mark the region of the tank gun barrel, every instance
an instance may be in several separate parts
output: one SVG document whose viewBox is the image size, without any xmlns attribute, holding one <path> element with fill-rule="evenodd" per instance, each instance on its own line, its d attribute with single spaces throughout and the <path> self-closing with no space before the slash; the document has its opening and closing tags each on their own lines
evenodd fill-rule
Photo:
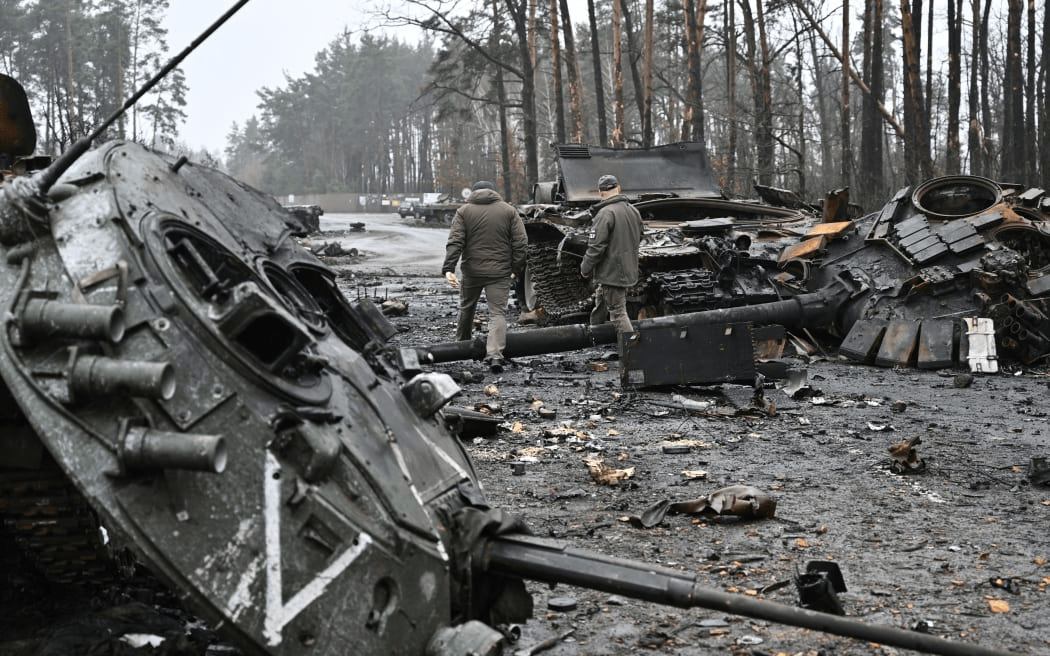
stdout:
<svg viewBox="0 0 1050 656">
<path fill-rule="evenodd" d="M 859 291 L 856 283 L 843 272 L 830 284 L 817 291 L 774 302 L 665 316 L 633 321 L 635 329 L 682 327 L 723 323 L 751 322 L 761 324 L 781 324 L 793 329 L 826 324 L 835 320 L 844 304 Z M 602 344 L 615 344 L 618 336 L 612 323 L 595 325 L 579 324 L 508 332 L 504 354 L 509 358 L 575 350 Z M 483 358 L 485 351 L 484 341 L 480 338 L 436 345 L 417 349 L 419 362 L 436 363 Z"/>
<path fill-rule="evenodd" d="M 617 559 L 606 555 L 570 547 L 539 538 L 515 534 L 492 538 L 483 544 L 481 566 L 488 572 L 519 577 L 549 583 L 560 583 L 622 595 L 637 599 L 684 608 L 703 608 L 806 628 L 832 634 L 945 656 L 1009 656 L 1009 652 L 999 649 L 955 642 L 932 635 L 889 626 L 868 624 L 841 616 L 777 603 L 704 587 L 695 578 L 680 571 L 650 565 L 642 562 Z"/>
</svg>

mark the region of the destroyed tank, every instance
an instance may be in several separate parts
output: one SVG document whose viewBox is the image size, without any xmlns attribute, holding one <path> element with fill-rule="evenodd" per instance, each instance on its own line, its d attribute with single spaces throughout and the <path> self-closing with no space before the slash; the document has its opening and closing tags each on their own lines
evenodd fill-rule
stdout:
<svg viewBox="0 0 1050 656">
<path fill-rule="evenodd" d="M 303 226 L 273 199 L 213 169 L 120 140 L 89 147 L 105 124 L 42 170 L 6 179 L 0 190 L 0 298 L 7 318 L 0 334 L 0 374 L 7 427 L 0 442 L 33 452 L 85 501 L 85 513 L 104 527 L 108 550 L 122 546 L 246 653 L 254 655 L 376 653 L 446 655 L 499 653 L 506 640 L 500 626 L 528 619 L 533 607 L 522 580 L 568 583 L 685 608 L 701 606 L 934 653 L 998 654 L 997 650 L 713 590 L 683 572 L 612 558 L 530 536 L 523 520 L 487 505 L 482 484 L 444 409 L 459 390 L 447 375 L 423 372 L 413 349 L 395 349 L 387 342 L 395 330 L 367 300 L 351 305 L 336 288 L 333 273 L 294 240 Z M 70 537 L 56 530 L 34 545 L 62 550 Z"/>
<path fill-rule="evenodd" d="M 725 199 L 719 192 L 702 144 L 681 143 L 651 148 L 618 150 L 578 145 L 556 145 L 559 181 L 536 186 L 536 204 L 523 207 L 530 243 L 527 269 L 517 292 L 521 306 L 540 322 L 563 324 L 584 319 L 593 303 L 591 283 L 579 275 L 579 261 L 586 250 L 591 207 L 599 198 L 595 183 L 601 174 L 614 173 L 647 225 L 640 251 L 641 281 L 628 292 L 630 314 L 648 328 L 735 320 L 813 330 L 852 360 L 885 366 L 944 367 L 963 364 L 979 371 L 996 371 L 999 355 L 1028 364 L 1050 355 L 1050 196 L 1041 188 L 964 175 L 935 178 L 900 190 L 885 206 L 866 215 L 848 201 L 848 190 L 832 190 L 820 204 L 806 204 L 788 191 L 756 186 L 763 202 Z M 558 332 L 519 339 L 564 351 L 614 339 L 597 328 L 583 328 L 575 333 Z M 836 298 L 837 307 L 796 317 L 794 298 L 806 299 L 818 294 Z M 436 357 L 459 358 L 478 349 L 451 345 L 435 349 Z M 681 319 L 651 322 L 650 317 L 682 315 Z M 529 353 L 539 352 L 540 345 L 522 346 Z"/>
<path fill-rule="evenodd" d="M 846 220 L 853 209 L 844 190 L 831 194 L 826 209 L 806 204 L 790 192 L 757 185 L 763 200 L 728 199 L 722 192 L 702 143 L 677 143 L 647 148 L 617 149 L 575 144 L 554 145 L 554 156 L 559 172 L 557 181 L 537 184 L 532 203 L 521 207 L 529 240 L 527 267 L 516 296 L 523 310 L 537 313 L 542 321 L 563 323 L 578 319 L 592 305 L 593 285 L 579 275 L 579 264 L 586 250 L 593 207 L 600 199 L 596 181 L 602 174 L 616 175 L 624 193 L 640 213 L 645 227 L 639 253 L 640 281 L 628 291 L 628 309 L 634 317 L 673 314 L 777 300 L 782 294 L 768 280 L 778 269 L 777 252 L 782 241 L 803 234 L 828 214 L 831 220 Z"/>
</svg>

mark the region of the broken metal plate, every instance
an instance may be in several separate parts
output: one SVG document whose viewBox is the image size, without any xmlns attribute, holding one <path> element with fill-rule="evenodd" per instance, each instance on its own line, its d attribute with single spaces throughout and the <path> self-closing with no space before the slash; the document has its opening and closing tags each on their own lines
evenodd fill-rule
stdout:
<svg viewBox="0 0 1050 656">
<path fill-rule="evenodd" d="M 806 238 L 824 235 L 831 239 L 836 239 L 841 237 L 846 233 L 854 228 L 854 222 L 850 221 L 842 221 L 844 222 L 823 223 L 815 226 L 806 234 Z"/>
<path fill-rule="evenodd" d="M 755 380 L 755 359 L 751 323 L 737 323 L 677 327 L 646 328 L 639 331 L 635 339 L 621 341 L 621 381 L 623 386 L 640 387 L 670 385 L 704 384 Z"/>
<path fill-rule="evenodd" d="M 1043 274 L 1028 281 L 1027 286 L 1028 292 L 1034 296 L 1043 294 L 1050 290 L 1050 275 Z"/>
<path fill-rule="evenodd" d="M 920 327 L 920 322 L 910 321 L 891 321 L 887 327 L 880 347 L 875 359 L 875 364 L 888 367 L 898 366 L 905 367 L 915 359 L 916 346 Z"/>
<path fill-rule="evenodd" d="M 918 340 L 917 359 L 917 366 L 921 369 L 933 369 L 949 367 L 955 365 L 956 340 L 956 321 L 943 319 L 941 320 L 926 320 L 922 322 Z"/>
<path fill-rule="evenodd" d="M 560 144 L 555 147 L 566 198 L 569 202 L 600 201 L 596 182 L 601 175 L 610 174 L 617 177 L 625 194 L 633 198 L 641 197 L 653 193 L 666 194 L 670 192 L 681 198 L 722 198 L 721 190 L 702 143 L 679 143 L 645 149 L 614 149 L 575 144 Z"/>
<path fill-rule="evenodd" d="M 821 236 L 810 238 L 798 244 L 792 245 L 784 248 L 777 262 L 782 264 L 793 259 L 802 258 L 811 258 L 823 254 L 826 250 L 827 240 L 827 236 Z"/>
<path fill-rule="evenodd" d="M 856 320 L 839 348 L 839 353 L 852 360 L 867 363 L 871 363 L 877 353 L 888 325 L 888 321 L 879 319 Z"/>
</svg>

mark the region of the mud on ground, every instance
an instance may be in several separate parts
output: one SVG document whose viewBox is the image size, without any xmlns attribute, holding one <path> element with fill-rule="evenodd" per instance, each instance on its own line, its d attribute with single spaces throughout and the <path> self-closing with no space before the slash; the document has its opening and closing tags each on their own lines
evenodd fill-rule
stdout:
<svg viewBox="0 0 1050 656">
<path fill-rule="evenodd" d="M 750 409 L 752 390 L 735 386 L 634 391 L 620 388 L 615 354 L 606 347 L 518 360 L 498 376 L 470 361 L 433 366 L 458 380 L 463 390 L 455 406 L 491 408 L 502 421 L 497 435 L 467 439 L 491 503 L 523 514 L 535 534 L 564 540 L 574 546 L 696 573 L 707 587 L 794 605 L 794 575 L 813 561 L 831 561 L 840 567 L 847 590 L 836 596 L 848 616 L 864 622 L 925 631 L 960 642 L 1000 647 L 1017 654 L 1050 653 L 1050 563 L 1050 488 L 1029 484 L 1030 459 L 1048 456 L 1047 398 L 1050 376 L 1046 366 L 971 377 L 960 371 L 892 370 L 846 364 L 831 355 L 802 362 L 809 378 L 798 399 L 771 388 L 764 393 L 776 408 Z M 588 654 L 869 655 L 913 652 L 703 609 L 683 610 L 570 587 L 529 583 L 537 611 L 507 653 Z M 199 624 L 184 638 L 187 619 L 163 591 L 142 583 L 80 597 L 9 570 L 0 612 L 5 618 L 0 654 L 235 654 Z M 399 330 L 395 344 L 417 346 L 453 340 L 457 294 L 438 276 L 366 273 L 350 260 L 332 263 L 354 298 L 367 289 L 376 299 L 401 301 L 408 313 L 390 318 Z M 776 499 L 775 515 L 765 519 L 668 515 L 654 528 L 637 528 L 629 521 L 660 500 L 696 500 L 734 483 L 752 486 Z M 916 452 L 925 465 L 920 472 L 903 475 L 891 472 L 890 446 L 918 437 Z M 586 461 L 597 457 L 614 470 L 634 470 L 615 486 L 596 483 Z M 172 635 L 157 647 L 132 645 L 125 635 Z M 676 394 L 700 404 L 689 410 L 671 399 Z"/>
</svg>

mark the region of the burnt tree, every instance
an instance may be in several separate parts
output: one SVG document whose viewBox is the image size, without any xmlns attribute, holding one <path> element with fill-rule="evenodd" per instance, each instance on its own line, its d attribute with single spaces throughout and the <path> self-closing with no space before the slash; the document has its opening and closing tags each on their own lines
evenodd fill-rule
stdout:
<svg viewBox="0 0 1050 656">
<path fill-rule="evenodd" d="M 864 15 L 864 56 L 862 77 L 869 90 L 863 97 L 861 109 L 861 148 L 858 172 L 859 178 L 868 182 L 859 189 L 858 199 L 864 207 L 878 202 L 882 196 L 885 185 L 883 171 L 883 150 L 884 136 L 883 125 L 877 105 L 882 102 L 884 95 L 884 42 L 883 37 L 884 9 L 883 0 L 866 0 Z"/>
<path fill-rule="evenodd" d="M 572 121 L 572 142 L 577 143 L 584 143 L 584 126 L 582 100 L 582 78 L 577 58 L 574 34 L 567 0 L 560 0 L 561 18 L 564 40 L 565 67 L 568 79 L 570 106 L 570 114 Z"/>
<path fill-rule="evenodd" d="M 914 184 L 925 178 L 932 177 L 932 164 L 930 158 L 928 125 L 920 69 L 921 49 L 920 45 L 922 5 L 921 0 L 914 0 L 912 4 L 907 0 L 900 0 L 903 48 L 904 86 L 903 109 L 905 161 L 905 181 L 910 184 Z"/>
<path fill-rule="evenodd" d="M 612 82 L 614 98 L 614 125 L 611 140 L 612 147 L 619 148 L 624 147 L 625 139 L 625 123 L 624 108 L 622 35 L 623 24 L 622 17 L 622 4 L 616 0 L 613 0 L 613 21 L 612 38 L 613 60 L 613 77 Z"/>
<path fill-rule="evenodd" d="M 1008 0 L 1008 18 L 1007 22 L 1006 57 L 1003 88 L 1003 116 L 1001 162 L 1000 167 L 1001 175 L 1005 180 L 1013 182 L 1022 179 L 1025 172 L 1024 162 L 1026 149 L 1025 136 L 1023 75 L 1021 57 L 1021 27 L 1023 0 Z"/>
<path fill-rule="evenodd" d="M 558 0 L 550 0 L 549 6 L 550 26 L 550 41 L 552 82 L 554 90 L 554 99 L 553 106 L 555 118 L 555 140 L 559 143 L 566 143 L 566 125 L 564 107 L 564 89 L 561 71 L 561 53 L 559 31 L 559 17 Z"/>
<path fill-rule="evenodd" d="M 948 108 L 945 171 L 946 175 L 957 175 L 960 171 L 960 115 L 961 93 L 962 22 L 961 18 L 962 0 L 948 0 L 947 7 L 948 51 Z"/>
<path fill-rule="evenodd" d="M 588 0 L 588 15 L 590 30 L 591 51 L 593 68 L 598 134 L 598 141 L 601 146 L 608 146 L 608 133 L 605 102 L 603 76 L 599 39 L 599 35 L 595 10 L 595 0 Z"/>
</svg>

